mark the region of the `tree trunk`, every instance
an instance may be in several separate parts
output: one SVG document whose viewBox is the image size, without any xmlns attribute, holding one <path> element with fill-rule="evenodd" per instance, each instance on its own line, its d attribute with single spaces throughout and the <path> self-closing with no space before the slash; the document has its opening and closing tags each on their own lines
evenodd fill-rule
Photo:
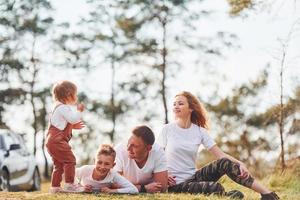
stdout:
<svg viewBox="0 0 300 200">
<path fill-rule="evenodd" d="M 34 100 L 34 96 L 35 96 L 34 92 L 34 88 L 36 79 L 37 71 L 38 71 L 36 67 L 35 52 L 34 54 L 35 47 L 36 37 L 34 34 L 33 39 L 33 40 L 31 52 L 31 60 L 30 60 L 32 64 L 33 69 L 32 70 L 32 79 L 30 83 L 30 102 L 32 106 L 33 117 L 33 121 L 32 126 L 34 130 L 33 153 L 35 157 L 36 155 L 36 135 L 38 130 L 37 125 L 37 119 L 36 106 Z"/>
<path fill-rule="evenodd" d="M 112 75 L 111 84 L 111 98 L 110 102 L 112 109 L 112 114 L 111 118 L 113 127 L 112 128 L 111 132 L 110 133 L 110 138 L 111 142 L 114 142 L 115 129 L 116 123 L 116 115 L 115 98 L 115 93 L 114 89 L 115 81 L 115 65 L 114 58 L 112 58 L 111 65 L 112 74 L 110 75 Z"/>
<path fill-rule="evenodd" d="M 162 54 L 163 62 L 161 66 L 162 75 L 161 88 L 162 86 L 161 92 L 163 103 L 165 115 L 165 123 L 168 123 L 168 112 L 166 96 L 166 87 L 165 83 L 166 79 L 166 69 L 167 65 L 166 60 L 167 53 L 166 44 L 166 26 L 167 20 L 165 16 L 164 19 L 161 20 L 163 31 L 163 45 Z"/>
<path fill-rule="evenodd" d="M 50 177 L 48 169 L 49 168 L 48 161 L 46 156 L 45 147 L 45 141 L 46 137 L 45 139 L 46 134 L 45 134 L 47 127 L 47 123 L 46 118 L 45 120 L 46 115 L 46 97 L 44 97 L 43 99 L 42 97 L 43 111 L 42 115 L 44 120 L 42 121 L 43 131 L 44 129 L 43 133 L 44 131 L 42 142 L 42 149 L 43 157 L 45 162 L 44 167 L 44 173 L 43 175 L 45 179 L 49 179 Z"/>
<path fill-rule="evenodd" d="M 283 138 L 284 128 L 284 113 L 283 96 L 283 70 L 285 58 L 285 51 L 284 49 L 281 62 L 280 77 L 280 112 L 279 125 L 279 129 L 281 144 L 281 168 L 283 172 L 286 166 L 285 164 L 284 147 L 284 142 Z"/>
</svg>

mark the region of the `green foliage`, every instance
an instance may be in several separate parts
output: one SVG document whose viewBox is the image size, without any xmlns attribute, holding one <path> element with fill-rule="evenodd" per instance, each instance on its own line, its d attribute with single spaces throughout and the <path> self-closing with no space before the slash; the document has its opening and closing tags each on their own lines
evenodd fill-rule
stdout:
<svg viewBox="0 0 300 200">
<path fill-rule="evenodd" d="M 231 117 L 235 117 L 240 118 L 244 117 L 244 108 L 242 108 L 243 101 L 247 98 L 251 97 L 252 96 L 256 96 L 260 90 L 261 90 L 267 85 L 268 73 L 266 70 L 262 72 L 261 73 L 256 80 L 249 82 L 251 83 L 243 84 L 233 89 L 232 95 L 229 96 L 222 99 L 216 104 L 212 105 L 213 104 L 207 104 L 209 110 L 213 111 L 216 115 L 220 118 L 225 115 Z"/>
<path fill-rule="evenodd" d="M 0 128 L 8 128 L 2 117 L 5 110 L 6 105 L 14 103 L 23 103 L 25 99 L 25 91 L 21 88 L 7 88 L 9 89 L 0 90 L 0 124 Z"/>
<path fill-rule="evenodd" d="M 220 138 L 218 143 L 222 148 L 225 151 L 231 155 L 251 165 L 256 166 L 259 164 L 260 160 L 254 157 L 255 151 L 267 151 L 271 150 L 269 143 L 266 138 L 262 137 L 257 138 L 253 139 L 253 133 L 256 133 L 255 127 L 245 126 L 246 122 L 253 118 L 250 116 L 252 115 L 245 111 L 248 106 L 246 102 L 250 99 L 255 99 L 260 92 L 264 90 L 267 85 L 268 81 L 268 73 L 267 69 L 260 73 L 258 77 L 253 81 L 241 85 L 233 89 L 232 94 L 226 97 L 221 99 L 216 104 L 206 103 L 208 110 L 213 112 L 218 127 L 217 131 Z M 261 122 L 264 118 L 262 117 L 257 117 L 252 119 Z M 247 125 L 251 125 L 248 122 Z"/>
<path fill-rule="evenodd" d="M 128 38 L 135 39 L 135 35 L 137 30 L 142 26 L 144 22 L 143 20 L 139 21 L 137 21 L 133 18 L 130 18 L 120 17 L 116 19 L 116 23 L 117 27 L 118 28 L 123 31 L 123 32 Z"/>
<path fill-rule="evenodd" d="M 166 99 L 168 95 L 168 88 L 166 83 L 170 77 L 175 76 L 173 73 L 178 71 L 178 66 L 184 66 L 186 63 L 180 63 L 176 55 L 181 54 L 183 49 L 191 49 L 196 52 L 200 52 L 206 55 L 222 56 L 222 52 L 221 48 L 225 46 L 229 46 L 233 44 L 227 41 L 233 38 L 225 33 L 217 34 L 212 38 L 196 36 L 188 33 L 195 33 L 198 28 L 196 25 L 199 20 L 207 16 L 210 12 L 201 7 L 201 1 L 170 0 L 164 1 L 157 0 L 153 1 L 146 1 L 137 0 L 133 1 L 121 1 L 118 8 L 122 8 L 122 14 L 117 20 L 118 27 L 129 41 L 130 39 L 131 48 L 127 49 L 126 53 L 136 65 L 148 66 L 153 73 L 147 73 L 147 76 L 152 75 L 154 79 L 158 77 L 160 81 L 152 82 L 151 86 L 157 90 L 161 97 L 164 110 L 165 120 L 166 124 L 168 121 L 168 112 Z M 221 44 L 213 45 L 212 40 L 216 43 L 220 42 Z M 202 62 L 205 62 L 203 56 L 200 56 Z M 178 26 L 178 28 L 173 27 Z"/>
<path fill-rule="evenodd" d="M 26 92 L 21 88 L 7 88 L 9 89 L 1 90 L 0 93 L 0 102 L 2 102 L 8 104 L 15 102 L 13 101 L 18 101 L 19 103 L 23 103 L 25 99 L 25 96 Z"/>
<path fill-rule="evenodd" d="M 279 123 L 280 114 L 281 109 L 280 105 L 273 105 L 264 112 L 260 114 L 251 116 L 247 121 L 247 124 L 258 127 L 264 126 L 268 126 L 273 125 Z M 283 105 L 283 118 L 286 119 L 292 116 L 293 116 L 300 111 L 300 97 L 299 93 L 300 87 L 297 87 L 295 91 L 295 97 L 291 97 L 286 101 L 288 102 Z M 290 130 L 291 133 L 296 133 L 299 128 L 299 124 L 298 120 L 294 117 L 293 122 L 293 123 Z"/>
<path fill-rule="evenodd" d="M 253 5 L 253 0 L 227 0 L 228 4 L 229 2 L 230 8 L 230 14 L 235 16 L 236 15 L 240 14 L 240 13 L 246 9 L 248 9 L 252 7 Z"/>
<path fill-rule="evenodd" d="M 7 0 L 5 1 L 1 1 L 0 8 L 0 21 L 1 37 L 0 50 L 0 62 L 1 80 L 0 87 L 1 85 L 0 93 L 6 95 L 5 98 L 0 98 L 1 108 L 0 118 L 2 124 L 2 115 L 8 105 L 17 104 L 21 106 L 28 104 L 32 106 L 32 112 L 27 115 L 30 120 L 28 124 L 32 125 L 33 139 L 33 152 L 36 153 L 36 134 L 40 131 L 44 133 L 47 126 L 46 113 L 46 108 L 47 98 L 49 98 L 49 88 L 37 88 L 40 72 L 43 66 L 43 60 L 40 55 L 45 54 L 46 47 L 42 50 L 37 50 L 37 44 L 39 46 L 42 39 L 44 43 L 48 32 L 53 24 L 53 19 L 51 16 L 51 6 L 48 0 L 29 0 L 25 1 L 19 0 Z"/>
<path fill-rule="evenodd" d="M 241 85 L 233 90 L 232 94 L 224 98 L 220 99 L 220 101 L 214 104 L 207 103 L 208 109 L 213 112 L 218 125 L 217 129 L 219 137 L 219 143 L 226 152 L 254 166 L 258 166 L 261 161 L 253 156 L 257 152 L 270 151 L 277 147 L 274 143 L 270 142 L 270 138 L 274 138 L 278 133 L 271 131 L 278 128 L 281 112 L 285 123 L 285 134 L 297 135 L 300 131 L 300 124 L 297 116 L 300 110 L 299 108 L 300 102 L 299 87 L 295 88 L 295 94 L 288 98 L 282 107 L 279 105 L 272 105 L 262 112 L 258 113 L 254 109 L 250 110 L 247 109 L 251 104 L 259 107 L 258 97 L 264 90 L 268 83 L 268 73 L 265 69 L 257 79 L 246 84 Z M 288 152 L 291 157 L 297 156 L 297 148 L 299 148 L 299 144 L 290 143 L 288 147 Z M 269 133 L 266 135 L 258 135 L 261 130 Z"/>
</svg>

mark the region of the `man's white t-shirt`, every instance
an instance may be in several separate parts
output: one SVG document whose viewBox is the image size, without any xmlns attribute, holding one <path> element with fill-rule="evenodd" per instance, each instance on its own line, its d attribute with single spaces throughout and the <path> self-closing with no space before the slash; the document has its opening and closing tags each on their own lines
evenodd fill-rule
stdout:
<svg viewBox="0 0 300 200">
<path fill-rule="evenodd" d="M 122 176 L 116 171 L 112 169 L 103 180 L 94 180 L 92 176 L 95 165 L 85 165 L 79 168 L 76 168 L 75 173 L 75 177 L 82 186 L 89 185 L 91 185 L 94 192 L 100 192 L 100 189 L 104 187 L 111 187 L 112 184 L 116 184 L 120 186 L 120 187 L 121 188 L 117 189 L 117 193 L 138 193 L 138 189 L 131 183 L 125 178 Z"/>
<path fill-rule="evenodd" d="M 169 174 L 175 176 L 176 184 L 183 182 L 195 174 L 196 170 L 195 164 L 198 150 L 201 144 L 208 150 L 216 144 L 214 140 L 210 137 L 206 129 L 200 127 L 194 124 L 192 124 L 189 128 L 185 129 L 181 128 L 175 123 L 171 123 L 165 125 L 162 130 L 161 134 L 159 135 L 158 142 L 165 150 L 167 159 L 168 170 Z"/>
<path fill-rule="evenodd" d="M 116 170 L 119 172 L 122 172 L 123 176 L 129 180 L 132 183 L 136 185 L 140 185 L 141 184 L 145 185 L 150 183 L 154 181 L 153 178 L 153 173 L 164 172 L 162 171 L 167 171 L 167 166 L 165 154 L 164 150 L 158 145 L 159 144 L 154 143 L 151 150 L 150 151 L 146 162 L 143 168 L 139 168 L 134 159 L 130 159 L 128 156 L 127 147 L 127 145 L 123 144 L 119 145 L 116 149 L 116 164 L 114 168 Z"/>
<path fill-rule="evenodd" d="M 68 122 L 69 123 L 74 124 L 80 122 L 81 118 L 81 112 L 77 111 L 76 106 L 69 105 L 63 104 L 58 104 L 60 105 L 56 105 L 56 107 L 52 113 L 50 118 L 50 122 L 52 125 L 60 130 L 64 130 Z"/>
</svg>

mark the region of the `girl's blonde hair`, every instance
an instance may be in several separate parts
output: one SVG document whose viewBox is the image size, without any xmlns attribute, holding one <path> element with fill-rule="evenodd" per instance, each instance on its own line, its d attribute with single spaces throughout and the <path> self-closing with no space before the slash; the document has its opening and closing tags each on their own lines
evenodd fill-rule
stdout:
<svg viewBox="0 0 300 200">
<path fill-rule="evenodd" d="M 174 97 L 181 96 L 187 97 L 185 98 L 187 99 L 189 106 L 189 108 L 193 110 L 191 114 L 191 122 L 199 126 L 204 128 L 209 129 L 209 122 L 207 112 L 202 103 L 198 100 L 199 99 L 189 92 L 185 91 L 183 91 L 179 93 Z"/>
<path fill-rule="evenodd" d="M 77 88 L 75 84 L 69 81 L 65 81 L 67 80 L 56 83 L 53 87 L 52 92 L 52 93 L 54 100 L 64 103 L 66 102 L 66 100 L 70 97 L 74 98 L 77 92 Z"/>
</svg>

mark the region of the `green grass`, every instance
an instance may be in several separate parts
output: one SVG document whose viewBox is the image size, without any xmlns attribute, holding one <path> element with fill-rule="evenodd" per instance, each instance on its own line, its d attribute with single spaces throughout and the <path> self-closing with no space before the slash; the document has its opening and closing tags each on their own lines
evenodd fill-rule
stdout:
<svg viewBox="0 0 300 200">
<path fill-rule="evenodd" d="M 119 199 L 126 200 L 153 200 L 157 199 L 168 200 L 170 199 L 175 200 L 213 200 L 230 199 L 228 198 L 223 198 L 215 196 L 193 195 L 187 194 L 161 194 L 125 195 L 116 195 L 94 194 L 60 194 L 54 195 L 48 194 L 48 191 L 50 184 L 49 182 L 42 184 L 42 190 L 38 192 L 0 192 L 0 200 L 17 200 L 21 199 L 36 200 L 73 200 L 77 199 L 90 200 L 97 200 L 101 199 L 108 200 L 115 200 Z M 280 198 L 285 200 L 300 200 L 300 162 L 292 168 L 283 173 L 274 174 L 270 175 L 266 175 L 264 179 L 259 181 L 263 184 L 267 186 L 272 190 L 276 191 Z M 255 200 L 260 199 L 260 195 L 256 193 L 251 190 L 241 186 L 233 182 L 228 178 L 225 177 L 220 180 L 227 192 L 232 189 L 237 189 L 243 192 L 245 196 L 245 200 Z"/>
</svg>

